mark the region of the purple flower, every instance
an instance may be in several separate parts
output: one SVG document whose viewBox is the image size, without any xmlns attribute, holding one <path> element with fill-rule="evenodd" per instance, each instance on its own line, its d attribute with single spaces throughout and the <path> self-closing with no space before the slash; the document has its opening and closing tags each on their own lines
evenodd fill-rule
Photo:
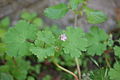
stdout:
<svg viewBox="0 0 120 80">
<path fill-rule="evenodd" d="M 60 40 L 65 41 L 67 40 L 67 36 L 65 34 L 61 34 L 60 36 Z"/>
</svg>

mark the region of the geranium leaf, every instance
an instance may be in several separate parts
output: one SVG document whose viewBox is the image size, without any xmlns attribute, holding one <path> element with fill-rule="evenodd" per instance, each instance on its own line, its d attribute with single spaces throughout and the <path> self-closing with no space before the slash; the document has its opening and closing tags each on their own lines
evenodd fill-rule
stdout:
<svg viewBox="0 0 120 80">
<path fill-rule="evenodd" d="M 107 41 L 108 37 L 107 33 L 103 30 L 98 28 L 99 27 L 92 27 L 90 30 L 90 32 L 86 34 L 86 36 L 89 42 L 89 47 L 87 48 L 88 50 L 88 54 L 94 56 L 96 54 L 97 55 L 101 55 L 104 51 L 105 49 L 106 51 L 106 46 L 108 45 L 103 42 Z M 97 48 L 97 49 L 96 50 L 96 48 Z"/>
<path fill-rule="evenodd" d="M 70 3 L 72 10 L 76 10 L 74 9 L 78 8 L 78 6 L 79 4 L 84 2 L 84 0 L 69 0 L 70 2 Z"/>
<path fill-rule="evenodd" d="M 119 46 L 115 46 L 114 49 L 116 57 L 117 55 L 120 59 L 120 47 Z"/>
<path fill-rule="evenodd" d="M 85 11 L 87 17 L 87 21 L 91 24 L 97 24 L 105 22 L 107 19 L 107 17 L 102 11 L 94 10 L 90 8 L 86 8 Z"/>
<path fill-rule="evenodd" d="M 67 38 L 67 40 L 65 41 L 63 41 L 63 45 L 65 54 L 70 54 L 71 57 L 80 57 L 81 53 L 81 51 L 86 51 L 87 43 L 87 39 L 85 37 L 85 33 L 82 31 L 83 30 L 79 28 L 67 27 L 67 29 L 64 33 L 66 34 Z"/>
<path fill-rule="evenodd" d="M 29 49 L 31 50 L 30 51 L 38 57 L 38 59 L 42 60 L 50 56 L 54 56 L 55 50 L 54 46 L 53 46 L 55 42 L 55 38 L 51 31 L 39 31 L 37 34 L 37 39 L 35 41 L 35 45 Z"/>
<path fill-rule="evenodd" d="M 31 45 L 31 43 L 27 40 L 34 40 L 36 35 L 37 29 L 37 27 L 33 25 L 28 23 L 29 22 L 23 21 L 19 21 L 15 26 L 15 27 L 10 28 L 7 33 L 4 40 L 7 45 L 7 54 L 11 56 L 20 56 L 18 57 L 22 56 L 30 54 L 29 53 L 29 48 Z"/>
<path fill-rule="evenodd" d="M 66 4 L 62 3 L 54 6 L 52 6 L 48 8 L 46 8 L 44 12 L 47 17 L 54 19 L 58 19 L 64 17 L 62 16 L 66 16 L 64 15 L 68 12 L 68 8 Z"/>
<path fill-rule="evenodd" d="M 108 75 L 109 75 L 111 80 L 116 80 L 120 79 L 120 64 L 119 63 L 115 63 L 114 66 L 114 68 L 111 68 Z"/>
</svg>

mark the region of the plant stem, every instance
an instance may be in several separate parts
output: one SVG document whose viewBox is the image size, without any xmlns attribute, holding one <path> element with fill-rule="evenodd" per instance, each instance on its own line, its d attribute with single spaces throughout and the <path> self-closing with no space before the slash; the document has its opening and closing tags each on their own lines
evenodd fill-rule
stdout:
<svg viewBox="0 0 120 80">
<path fill-rule="evenodd" d="M 75 76 L 77 75 L 72 72 L 66 69 L 55 62 L 54 63 L 55 65 L 62 70 L 74 76 L 75 80 L 79 80 L 77 76 Z"/>
<path fill-rule="evenodd" d="M 79 80 L 81 80 L 81 72 L 79 64 L 79 62 L 78 58 L 75 58 L 75 61 L 77 66 L 77 70 L 79 78 Z M 74 27 L 78 27 L 77 26 L 78 18 L 77 20 L 78 15 L 76 14 L 75 13 L 74 25 Z"/>
<path fill-rule="evenodd" d="M 77 21 L 78 23 L 77 19 L 78 15 L 75 14 L 74 25 L 74 27 L 77 27 Z"/>
<path fill-rule="evenodd" d="M 111 66 L 107 57 L 105 55 L 105 60 L 108 67 L 111 68 Z"/>
<path fill-rule="evenodd" d="M 81 72 L 79 64 L 79 62 L 78 58 L 75 58 L 75 61 L 77 66 L 77 70 L 79 78 L 79 80 L 81 80 Z"/>
</svg>

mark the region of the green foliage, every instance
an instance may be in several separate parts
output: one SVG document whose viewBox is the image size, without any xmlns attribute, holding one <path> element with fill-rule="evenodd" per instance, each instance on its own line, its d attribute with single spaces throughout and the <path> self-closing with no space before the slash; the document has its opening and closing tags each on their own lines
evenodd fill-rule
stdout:
<svg viewBox="0 0 120 80">
<path fill-rule="evenodd" d="M 36 18 L 33 20 L 33 24 L 34 24 L 39 27 L 42 27 L 43 26 L 43 22 L 41 18 Z"/>
<path fill-rule="evenodd" d="M 84 2 L 84 0 L 69 0 L 70 2 L 70 3 L 72 10 L 73 10 L 77 9 L 79 4 Z"/>
<path fill-rule="evenodd" d="M 54 46 L 55 38 L 51 31 L 39 31 L 37 34 L 37 39 L 35 41 L 35 46 L 30 49 L 30 50 L 33 54 L 37 55 L 38 58 L 41 59 L 47 58 L 49 56 L 54 56 L 55 50 Z"/>
<path fill-rule="evenodd" d="M 62 65 L 72 67 L 70 66 L 75 66 L 75 64 L 73 58 L 72 58 L 68 55 L 65 54 L 63 55 L 62 56 L 64 60 L 65 61 L 60 60 L 60 64 Z"/>
<path fill-rule="evenodd" d="M 45 30 L 50 31 L 54 34 L 57 39 L 60 35 L 61 33 L 62 35 L 62 30 L 57 26 L 55 25 L 53 25 L 49 27 L 45 27 Z"/>
<path fill-rule="evenodd" d="M 67 27 L 67 30 L 63 32 L 66 34 L 67 38 L 67 40 L 62 43 L 64 44 L 62 44 L 64 48 L 63 49 L 65 54 L 70 54 L 71 57 L 80 57 L 80 55 L 82 55 L 81 51 L 86 51 L 86 47 L 88 46 L 87 43 L 87 39 L 85 38 L 85 34 L 82 30 L 82 29 L 79 28 Z"/>
<path fill-rule="evenodd" d="M 61 76 L 62 74 L 61 79 L 62 80 L 74 80 L 73 76 L 66 73 L 62 73 Z"/>
<path fill-rule="evenodd" d="M 107 74 L 109 73 L 104 69 L 100 69 L 98 70 L 93 70 L 90 74 L 90 78 L 93 80 L 109 80 L 109 78 Z"/>
<path fill-rule="evenodd" d="M 30 66 L 30 64 L 29 63 L 24 61 L 25 60 L 19 59 L 18 58 L 13 61 L 12 60 L 8 61 L 7 65 L 9 66 L 9 69 L 12 75 L 18 80 L 25 80 L 28 72 L 28 70 Z M 23 64 L 24 64 L 24 65 L 23 66 Z"/>
<path fill-rule="evenodd" d="M 21 57 L 22 56 L 30 54 L 29 53 L 29 48 L 31 45 L 32 44 L 28 41 L 33 40 L 34 40 L 36 35 L 37 30 L 36 26 L 25 21 L 19 21 L 15 26 L 9 29 L 6 35 L 4 40 L 7 45 L 7 54 L 11 56 L 17 56 Z"/>
<path fill-rule="evenodd" d="M 12 79 L 19 80 L 34 80 L 37 78 L 36 74 L 39 74 L 41 70 L 40 69 L 42 66 L 39 64 L 39 60 L 43 60 L 45 60 L 45 59 L 49 62 L 56 62 L 69 68 L 74 68 L 76 64 L 74 62 L 73 58 L 80 58 L 79 62 L 83 69 L 82 71 L 89 70 L 85 68 L 87 68 L 91 66 L 86 67 L 90 61 L 90 66 L 91 64 L 90 60 L 94 62 L 97 66 L 97 67 L 101 68 L 99 64 L 96 59 L 91 58 L 91 56 L 99 55 L 100 57 L 107 49 L 111 51 L 113 50 L 116 56 L 120 58 L 120 47 L 115 44 L 114 40 L 103 30 L 97 27 L 92 27 L 88 33 L 85 33 L 82 29 L 78 27 L 76 28 L 72 27 L 68 27 L 63 31 L 54 25 L 51 27 L 43 27 L 43 22 L 41 18 L 38 18 L 36 13 L 32 13 L 24 12 L 20 17 L 24 20 L 18 21 L 18 22 L 15 26 L 10 28 L 6 34 L 6 29 L 7 29 L 10 23 L 9 18 L 6 18 L 0 22 L 0 53 L 5 53 L 3 57 L 3 55 L 1 56 L 0 54 L 0 62 L 2 62 L 2 66 L 0 63 L 0 80 L 14 80 Z M 93 24 L 97 24 L 102 23 L 107 20 L 107 18 L 105 14 L 100 11 L 94 10 L 90 8 L 87 7 L 87 3 L 85 2 L 88 0 L 69 0 L 69 5 L 63 3 L 53 6 L 46 8 L 44 12 L 46 16 L 53 19 L 57 19 L 62 18 L 71 8 L 73 12 L 74 13 L 78 15 L 82 13 L 85 11 L 88 22 Z M 93 70 L 90 75 L 91 80 L 109 80 L 108 75 L 108 73 L 107 75 L 109 69 L 106 68 L 106 71 L 105 69 Z M 109 74 L 110 79 L 114 80 L 118 80 L 119 78 L 120 72 L 119 67 L 120 69 L 120 64 L 116 63 L 114 67 L 110 69 Z M 38 63 L 34 65 L 32 66 L 22 58 L 29 60 L 28 56 L 32 54 L 33 57 L 35 54 L 35 59 Z M 45 80 L 52 80 L 51 76 L 47 75 L 42 79 Z M 72 79 L 73 80 L 73 76 L 66 75 L 68 76 L 62 80 L 68 80 Z M 105 57 L 107 56 L 105 55 L 110 56 L 109 54 L 104 54 L 102 55 L 106 58 L 104 59 L 111 57 Z M 109 59 L 105 62 L 109 64 Z M 33 74 L 29 73 L 33 71 L 34 72 Z M 36 57 L 39 59 L 38 61 L 37 61 Z M 105 67 L 104 64 L 101 66 Z M 101 60 L 103 59 L 101 56 Z M 30 62 L 34 64 L 34 62 Z M 80 6 L 78 5 L 81 4 Z M 80 7 L 79 9 L 77 8 Z M 5 43 L 2 42 L 4 41 Z M 7 53 L 8 55 L 5 54 Z"/>
<path fill-rule="evenodd" d="M 120 59 L 120 47 L 116 46 L 114 47 L 115 55 L 118 56 Z"/>
<path fill-rule="evenodd" d="M 21 17 L 22 19 L 27 21 L 35 25 L 36 25 L 36 26 L 41 28 L 43 26 L 43 22 L 42 19 L 37 17 L 38 15 L 35 13 L 23 12 L 21 15 Z"/>
<path fill-rule="evenodd" d="M 1 73 L 0 71 L 0 80 L 13 80 L 13 77 L 9 74 L 5 73 Z"/>
<path fill-rule="evenodd" d="M 11 60 L 13 59 L 9 59 L 7 63 L 5 65 L 1 66 L 0 67 L 0 72 L 3 72 L 7 74 L 9 73 L 10 74 L 16 79 L 14 80 L 25 80 L 28 72 L 29 67 L 30 69 L 30 64 L 22 59 L 20 58 L 15 59 Z M 12 80 L 12 79 L 11 78 L 11 80 Z"/>
<path fill-rule="evenodd" d="M 90 30 L 90 32 L 86 34 L 86 36 L 89 42 L 89 47 L 87 48 L 88 52 L 88 54 L 94 56 L 96 54 L 97 55 L 101 55 L 104 51 L 105 49 L 106 51 L 107 44 L 105 42 L 107 41 L 108 37 L 107 33 L 103 30 L 97 27 L 92 27 Z"/>
<path fill-rule="evenodd" d="M 0 29 L 0 38 L 2 39 L 4 36 L 6 32 L 4 29 Z"/>
<path fill-rule="evenodd" d="M 9 17 L 7 17 L 3 19 L 0 21 L 0 27 L 5 29 L 8 28 L 9 24 L 10 26 L 10 21 Z"/>
<path fill-rule="evenodd" d="M 41 65 L 34 65 L 36 66 L 31 66 L 31 70 L 36 72 L 38 75 L 40 72 Z"/>
<path fill-rule="evenodd" d="M 116 80 L 120 79 L 120 64 L 119 63 L 115 63 L 114 66 L 114 68 L 111 68 L 108 75 L 109 75 L 111 80 Z"/>
<path fill-rule="evenodd" d="M 0 43 L 0 53 L 4 53 L 6 50 L 6 45 L 4 43 Z"/>
<path fill-rule="evenodd" d="M 35 80 L 34 77 L 30 76 L 28 76 L 27 80 Z"/>
<path fill-rule="evenodd" d="M 37 14 L 36 13 L 32 13 L 24 12 L 21 14 L 21 18 L 28 21 L 32 21 L 36 16 L 37 18 Z"/>
<path fill-rule="evenodd" d="M 5 44 L 3 43 L 3 39 L 5 34 L 7 30 L 9 25 L 10 25 L 10 19 L 7 17 L 5 18 L 0 21 L 0 53 L 4 53 L 6 50 Z"/>
<path fill-rule="evenodd" d="M 86 9 L 84 10 L 86 14 L 87 20 L 89 23 L 93 24 L 97 24 L 105 22 L 107 20 L 107 16 L 102 12 L 97 10 L 93 10 L 93 9 L 86 7 L 88 8 L 84 8 Z"/>
<path fill-rule="evenodd" d="M 46 75 L 42 80 L 52 80 L 52 77 L 50 75 Z"/>
<path fill-rule="evenodd" d="M 54 6 L 52 6 L 48 8 L 46 8 L 44 12 L 47 17 L 54 19 L 58 19 L 64 17 L 62 16 L 66 16 L 64 15 L 68 12 L 68 8 L 66 4 L 62 3 Z"/>
</svg>

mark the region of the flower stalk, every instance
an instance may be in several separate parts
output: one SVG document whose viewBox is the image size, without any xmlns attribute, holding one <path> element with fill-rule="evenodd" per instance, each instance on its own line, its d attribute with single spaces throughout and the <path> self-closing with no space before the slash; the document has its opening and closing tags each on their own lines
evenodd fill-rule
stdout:
<svg viewBox="0 0 120 80">
<path fill-rule="evenodd" d="M 61 66 L 55 62 L 54 63 L 55 65 L 62 70 L 74 76 L 75 80 L 79 80 L 77 76 L 77 75 L 65 68 Z"/>
</svg>

